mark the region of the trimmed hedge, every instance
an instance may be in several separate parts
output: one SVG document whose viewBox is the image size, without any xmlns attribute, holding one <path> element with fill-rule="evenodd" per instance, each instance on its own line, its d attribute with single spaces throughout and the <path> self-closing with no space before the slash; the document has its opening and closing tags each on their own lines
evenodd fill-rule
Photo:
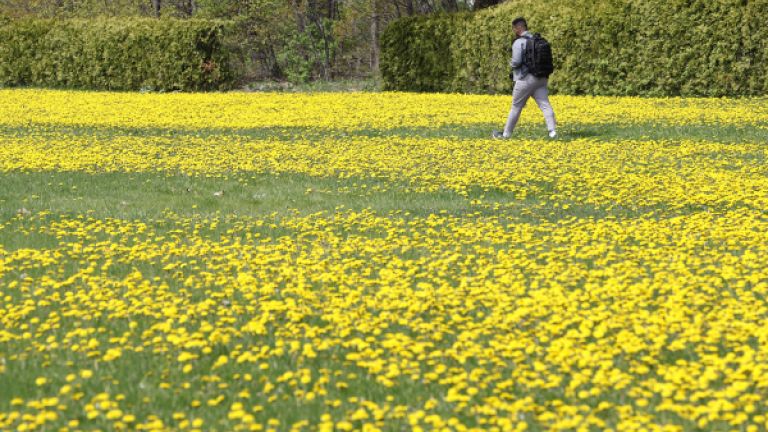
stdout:
<svg viewBox="0 0 768 432">
<path fill-rule="evenodd" d="M 550 91 L 571 94 L 673 96 L 747 96 L 768 94 L 768 6 L 768 0 L 576 0 L 561 2 L 550 0 L 510 0 L 497 7 L 453 18 L 439 17 L 422 17 L 397 21 L 387 28 L 383 37 L 381 70 L 386 89 L 407 91 L 508 92 L 513 85 L 508 76 L 509 49 L 514 37 L 511 22 L 516 16 L 525 16 L 532 31 L 541 32 L 553 45 L 556 69 L 550 80 Z M 426 59 L 442 59 L 438 65 Z"/>
<path fill-rule="evenodd" d="M 142 18 L 101 18 L 89 20 L 38 20 L 28 19 L 2 23 L 0 30 L 0 85 L 121 90 L 210 90 L 231 88 L 237 75 L 233 70 L 232 54 L 224 42 L 227 28 L 225 23 L 196 20 L 161 20 Z"/>
<path fill-rule="evenodd" d="M 417 16 L 400 19 L 390 24 L 384 32 L 380 41 L 381 47 L 380 70 L 388 88 L 430 92 L 445 90 L 450 87 L 456 74 L 455 63 L 452 57 L 451 42 L 454 37 L 456 29 L 468 15 L 462 14 L 454 15 L 438 15 L 428 18 Z"/>
</svg>

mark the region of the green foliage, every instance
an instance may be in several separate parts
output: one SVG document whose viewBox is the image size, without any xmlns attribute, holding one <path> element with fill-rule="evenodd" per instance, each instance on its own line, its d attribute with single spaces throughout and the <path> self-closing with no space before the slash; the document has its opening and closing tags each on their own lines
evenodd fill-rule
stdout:
<svg viewBox="0 0 768 432">
<path fill-rule="evenodd" d="M 162 20 L 138 18 L 125 18 L 117 19 L 102 18 L 86 20 L 44 20 L 26 19 L 14 21 L 0 28 L 0 86 L 31 86 L 122 90 L 202 90 L 223 89 L 231 87 L 237 75 L 233 68 L 232 53 L 226 42 L 227 28 L 226 23 L 197 20 Z"/>
<path fill-rule="evenodd" d="M 512 84 L 509 79 L 509 48 L 514 38 L 511 23 L 516 16 L 525 16 L 532 31 L 541 32 L 553 45 L 556 70 L 550 80 L 550 91 L 570 94 L 680 96 L 765 95 L 768 91 L 768 25 L 768 0 L 612 0 L 563 2 L 528 0 L 510 0 L 500 6 L 478 12 L 463 19 L 447 20 L 443 17 L 421 19 L 417 26 L 409 20 L 396 21 L 385 31 L 382 47 L 382 76 L 388 89 L 415 91 L 508 92 Z M 441 58 L 442 64 L 424 60 Z"/>
<path fill-rule="evenodd" d="M 470 15 L 463 14 L 442 14 L 430 17 L 422 16 L 408 17 L 394 22 L 388 26 L 381 39 L 381 58 L 380 69 L 385 85 L 385 89 L 394 90 L 429 91 L 437 91 L 449 89 L 453 79 L 457 72 L 451 41 L 459 36 L 459 30 Z"/>
<path fill-rule="evenodd" d="M 303 84 L 312 81 L 321 76 L 327 76 L 331 71 L 337 48 L 337 41 L 331 37 L 332 27 L 331 20 L 320 18 L 315 22 L 308 22 L 303 28 L 291 27 L 286 28 L 285 23 L 281 27 L 273 26 L 269 28 L 270 33 L 264 35 L 267 41 L 259 46 L 261 53 L 274 52 L 275 62 L 280 71 L 280 77 L 294 84 Z M 326 59 L 325 43 L 329 44 Z"/>
<path fill-rule="evenodd" d="M 47 18 L 90 18 L 103 16 L 118 17 L 137 16 L 154 17 L 156 13 L 152 0 L 0 0 L 0 14 L 6 13 L 10 16 L 18 18 L 26 17 Z M 225 3 L 225 0 L 160 0 L 160 14 L 164 17 L 188 17 L 198 8 L 201 3 L 207 7 L 219 2 Z M 197 8 L 193 6 L 197 4 Z"/>
<path fill-rule="evenodd" d="M 333 37 L 333 29 L 335 22 L 327 17 L 328 11 L 323 6 L 325 2 L 321 3 L 303 0 L 288 2 L 284 0 L 252 0 L 245 2 L 238 0 L 202 0 L 197 3 L 198 16 L 207 18 L 232 20 L 237 23 L 235 40 L 240 52 L 244 53 L 244 71 L 248 79 L 260 80 L 267 78 L 287 81 L 297 85 L 336 73 L 339 40 Z"/>
</svg>

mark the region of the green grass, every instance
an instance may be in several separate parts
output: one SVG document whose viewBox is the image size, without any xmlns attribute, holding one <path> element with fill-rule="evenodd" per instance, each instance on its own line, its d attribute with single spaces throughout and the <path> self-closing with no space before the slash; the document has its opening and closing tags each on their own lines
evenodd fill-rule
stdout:
<svg viewBox="0 0 768 432">
<path fill-rule="evenodd" d="M 427 193 L 410 192 L 405 184 L 365 178 L 342 179 L 313 177 L 301 174 L 243 173 L 222 178 L 163 173 L 107 173 L 89 174 L 77 172 L 0 172 L 0 218 L 7 219 L 22 210 L 136 219 L 157 219 L 167 210 L 182 215 L 228 214 L 250 216 L 305 214 L 342 208 L 354 210 L 371 209 L 380 212 L 401 211 L 421 215 L 442 211 L 457 215 L 479 212 L 489 214 L 489 209 L 472 205 L 471 200 L 479 198 L 504 205 L 507 213 L 510 206 L 537 208 L 546 216 L 553 212 L 544 199 L 535 196 L 519 203 L 512 193 L 474 188 L 465 197 L 449 190 Z M 341 131 L 292 128 L 223 129 L 93 128 L 39 126 L 25 128 L 0 126 L 0 134 L 13 137 L 42 136 L 86 136 L 102 139 L 130 136 L 172 136 L 182 140 L 186 137 L 236 136 L 287 141 L 356 136 L 441 137 L 470 140 L 487 137 L 492 125 L 476 125 L 468 127 L 449 126 L 438 128 Z M 562 126 L 558 140 L 565 146 L 573 139 L 586 138 L 597 141 L 613 142 L 627 139 L 646 140 L 700 140 L 726 143 L 761 142 L 768 140 L 766 129 L 758 127 L 718 126 L 669 126 L 596 124 Z M 616 209 L 609 211 L 576 205 L 568 212 L 559 212 L 553 216 L 630 216 L 658 209 Z M 517 129 L 514 139 L 540 139 L 543 134 L 539 127 L 528 126 Z M 754 158 L 764 158 L 765 154 L 754 154 Z"/>
<path fill-rule="evenodd" d="M 226 222 L 204 235 L 217 240 L 239 217 L 280 218 L 324 212 L 370 209 L 378 213 L 398 212 L 402 215 L 425 216 L 437 213 L 469 217 L 494 215 L 514 217 L 524 222 L 555 222 L 572 218 L 635 217 L 653 212 L 660 218 L 708 210 L 701 208 L 603 208 L 574 204 L 567 211 L 554 207 L 545 195 L 518 200 L 512 192 L 471 187 L 466 196 L 453 191 L 411 192 L 408 184 L 365 178 L 314 177 L 300 174 L 242 173 L 219 177 L 193 176 L 163 173 L 0 172 L 0 244 L 7 252 L 25 248 L 54 249 L 62 240 L 29 228 L 35 223 L 17 215 L 23 210 L 32 214 L 49 211 L 54 219 L 63 215 L 143 221 L 161 235 L 178 228 L 163 219 L 169 211 L 182 217 L 199 219 L 222 215 Z M 476 126 L 352 131 L 272 128 L 256 129 L 197 129 L 37 127 L 21 128 L 0 127 L 0 135 L 20 137 L 78 135 L 107 139 L 123 136 L 172 136 L 177 137 L 234 135 L 252 138 L 289 141 L 322 139 L 335 136 L 443 137 L 464 140 L 487 138 L 494 124 Z M 90 396 L 106 390 L 101 384 L 110 381 L 126 395 L 125 404 L 139 417 L 163 411 L 168 418 L 174 410 L 185 409 L 197 395 L 184 391 L 177 385 L 169 389 L 158 389 L 162 382 L 180 383 L 187 379 L 178 369 L 169 369 L 172 359 L 157 367 L 157 355 L 146 353 L 125 353 L 126 361 L 103 364 L 92 381 L 85 383 L 82 390 Z M 766 129 L 758 127 L 710 126 L 702 125 L 678 126 L 597 124 L 562 126 L 558 140 L 564 147 L 577 138 L 609 143 L 628 139 L 681 141 L 690 139 L 727 143 L 766 142 Z M 6 374 L 0 374 L 0 388 L 17 397 L 32 397 L 41 390 L 28 385 L 38 375 L 52 377 L 51 389 L 62 387 L 63 377 L 74 369 L 66 362 L 89 364 L 95 362 L 75 353 L 62 360 L 45 353 L 23 352 L 24 343 L 6 345 L 22 361 L 13 361 Z M 263 417 L 279 417 L 287 424 L 306 417 L 316 417 L 325 410 L 321 399 L 296 411 L 295 401 L 288 394 L 264 408 Z M 341 399 L 353 396 L 380 401 L 391 393 L 370 379 L 363 370 L 349 368 L 358 377 L 348 380 L 350 387 L 331 394 Z M 418 405 L 431 397 L 429 388 L 404 379 L 398 383 L 394 403 Z M 204 407 L 199 412 L 210 428 L 228 429 L 226 404 L 216 407 Z M 146 278 L 166 277 L 172 290 L 182 290 L 179 280 L 173 280 L 154 263 L 136 264 Z M 292 356 L 270 360 L 271 377 L 296 368 Z M 542 126 L 526 126 L 516 131 L 515 139 L 544 138 Z M 119 334 L 128 327 L 128 319 L 109 319 L 109 334 Z M 292 233 L 265 226 L 260 234 L 272 241 Z M 134 267 L 123 263 L 110 269 L 115 279 L 123 278 Z M 253 388 L 253 384 L 232 379 L 230 394 Z M 316 364 L 302 365 L 319 371 L 326 360 L 332 363 L 346 354 L 338 350 L 335 359 L 318 358 Z M 26 276 L 15 269 L 1 275 L 7 280 L 34 277 L 34 269 Z M 194 381 L 193 386 L 214 393 L 213 385 Z M 89 263 L 72 262 L 62 271 L 75 273 L 75 268 Z M 86 425 L 109 429 L 110 423 L 97 421 Z M 392 424 L 390 430 L 408 429 L 407 422 Z M 151 388 L 151 403 L 144 402 L 144 388 Z M 500 209 L 477 204 L 475 200 L 502 205 Z M 447 416 L 453 415 L 448 404 L 437 409 Z M 553 396 L 542 393 L 535 396 L 543 403 Z M 0 396 L 0 409 L 7 409 L 9 401 Z M 764 152 L 749 156 L 764 161 Z M 107 316 L 87 318 L 91 321 L 107 320 Z M 244 324 L 249 318 L 241 315 L 237 324 Z M 7 294 L 13 301 L 19 290 Z M 226 377 L 229 365 L 220 371 Z M 341 409 L 333 417 L 343 417 Z M 473 419 L 461 418 L 470 425 Z"/>
<path fill-rule="evenodd" d="M 426 193 L 408 193 L 403 186 L 380 191 L 374 189 L 382 182 L 375 180 L 320 178 L 297 174 L 256 174 L 235 178 L 213 178 L 145 173 L 105 173 L 101 174 L 36 172 L 1 174 L 4 187 L 0 192 L 0 217 L 7 219 L 23 209 L 34 212 L 44 211 L 53 213 L 82 214 L 103 218 L 108 217 L 130 219 L 158 219 L 167 209 L 182 216 L 224 214 L 259 217 L 275 213 L 283 215 L 307 214 L 341 208 L 352 210 L 372 209 L 384 213 L 398 210 L 409 211 L 418 214 L 428 214 L 443 210 L 452 213 L 461 213 L 471 210 L 468 199 L 452 191 Z"/>
<path fill-rule="evenodd" d="M 370 78 L 348 79 L 328 81 L 320 80 L 304 83 L 293 83 L 285 81 L 262 81 L 250 83 L 244 88 L 245 91 L 264 92 L 299 92 L 303 93 L 312 92 L 353 92 L 357 91 L 376 92 L 381 90 L 383 84 L 379 76 Z"/>
<path fill-rule="evenodd" d="M 502 128 L 503 124 L 490 123 L 470 126 L 452 125 L 437 127 L 343 130 L 290 127 L 229 129 L 225 128 L 197 128 L 193 129 L 101 127 L 52 126 L 18 127 L 0 125 L 0 135 L 17 137 L 58 135 L 89 136 L 106 139 L 123 136 L 151 136 L 172 137 L 182 139 L 186 137 L 212 137 L 224 135 L 256 139 L 270 139 L 283 141 L 312 140 L 341 137 L 346 138 L 357 136 L 370 137 L 401 137 L 471 139 L 489 139 L 492 130 Z M 695 124 L 687 125 L 637 124 L 589 124 L 563 125 L 558 128 L 558 140 L 565 142 L 577 139 L 588 139 L 607 142 L 626 140 L 668 140 L 672 141 L 695 140 L 724 143 L 768 142 L 768 122 L 762 125 L 741 126 L 737 125 L 715 125 Z M 546 131 L 543 125 L 526 125 L 516 128 L 512 140 L 535 139 L 546 139 Z"/>
</svg>

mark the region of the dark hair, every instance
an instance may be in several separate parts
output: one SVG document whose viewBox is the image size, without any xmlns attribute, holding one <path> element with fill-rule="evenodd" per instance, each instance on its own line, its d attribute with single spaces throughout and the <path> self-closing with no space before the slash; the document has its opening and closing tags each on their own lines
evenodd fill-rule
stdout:
<svg viewBox="0 0 768 432">
<path fill-rule="evenodd" d="M 520 17 L 516 18 L 512 21 L 513 26 L 524 25 L 527 29 L 527 23 L 525 19 L 526 18 Z"/>
</svg>

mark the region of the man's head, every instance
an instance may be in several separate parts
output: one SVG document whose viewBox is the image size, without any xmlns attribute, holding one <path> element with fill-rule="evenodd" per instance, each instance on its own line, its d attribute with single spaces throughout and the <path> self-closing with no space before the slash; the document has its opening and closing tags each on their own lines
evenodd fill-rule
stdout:
<svg viewBox="0 0 768 432">
<path fill-rule="evenodd" d="M 514 19 L 512 23 L 516 36 L 521 36 L 524 32 L 528 30 L 527 24 L 526 20 L 522 17 L 517 17 L 519 18 Z"/>
</svg>

